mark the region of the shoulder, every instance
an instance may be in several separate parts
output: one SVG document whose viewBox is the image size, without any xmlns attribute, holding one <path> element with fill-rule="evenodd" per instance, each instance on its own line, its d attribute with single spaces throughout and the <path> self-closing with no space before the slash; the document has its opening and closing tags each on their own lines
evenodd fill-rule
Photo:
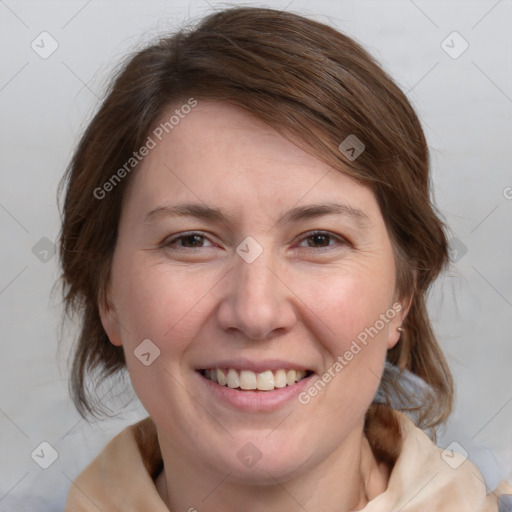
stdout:
<svg viewBox="0 0 512 512">
<path fill-rule="evenodd" d="M 152 503 L 161 508 L 161 503 L 154 484 L 153 479 L 160 470 L 162 465 L 155 424 L 150 418 L 146 418 L 124 430 L 110 441 L 99 454 L 72 483 L 66 501 L 65 512 L 81 512 L 101 510 L 107 512 L 119 510 L 122 503 L 131 503 L 130 510 L 140 510 L 132 506 L 138 502 L 142 508 Z"/>
<path fill-rule="evenodd" d="M 480 471 L 471 461 L 461 454 L 453 452 L 448 453 L 440 448 L 404 414 L 397 411 L 392 411 L 399 425 L 400 437 L 399 452 L 391 472 L 387 489 L 383 495 L 391 499 L 394 506 L 407 502 L 404 511 L 429 510 L 457 512 L 498 512 L 498 497 L 493 493 L 487 494 L 485 483 Z"/>
</svg>

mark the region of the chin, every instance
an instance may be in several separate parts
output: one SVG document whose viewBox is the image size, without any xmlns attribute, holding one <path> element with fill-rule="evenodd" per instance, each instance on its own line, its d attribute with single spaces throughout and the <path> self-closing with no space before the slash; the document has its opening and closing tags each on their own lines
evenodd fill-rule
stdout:
<svg viewBox="0 0 512 512">
<path fill-rule="evenodd" d="M 256 432 L 252 435 L 236 436 L 228 450 L 219 448 L 219 455 L 213 462 L 216 471 L 225 474 L 230 474 L 230 480 L 243 484 L 252 485 L 275 485 L 276 481 L 283 482 L 292 478 L 305 469 L 308 464 L 314 464 L 314 447 L 305 445 L 303 436 L 283 436 L 276 436 L 276 440 L 270 440 L 267 433 Z"/>
</svg>

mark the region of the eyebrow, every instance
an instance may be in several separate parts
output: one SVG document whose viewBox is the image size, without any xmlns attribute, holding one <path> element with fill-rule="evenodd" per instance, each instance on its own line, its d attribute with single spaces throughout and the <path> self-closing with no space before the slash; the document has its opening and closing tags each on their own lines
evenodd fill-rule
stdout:
<svg viewBox="0 0 512 512">
<path fill-rule="evenodd" d="M 369 223 L 369 217 L 361 210 L 346 204 L 330 203 L 307 205 L 293 208 L 286 212 L 276 223 L 295 223 L 305 220 L 327 215 L 339 215 L 354 219 L 359 225 L 365 225 Z M 150 211 L 146 216 L 144 222 L 148 223 L 161 216 L 194 217 L 198 219 L 216 222 L 226 224 L 234 224 L 235 218 L 227 213 L 224 209 L 211 207 L 204 204 L 194 203 L 182 203 L 174 205 L 165 205 L 157 207 Z"/>
</svg>

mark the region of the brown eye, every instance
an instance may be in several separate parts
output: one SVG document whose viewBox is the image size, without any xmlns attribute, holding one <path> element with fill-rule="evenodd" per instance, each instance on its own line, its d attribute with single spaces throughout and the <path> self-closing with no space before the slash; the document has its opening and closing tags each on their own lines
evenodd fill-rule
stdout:
<svg viewBox="0 0 512 512">
<path fill-rule="evenodd" d="M 175 237 L 165 242 L 165 247 L 180 248 L 201 248 L 208 246 L 204 244 L 208 239 L 203 235 L 199 233 L 187 233 Z"/>
<path fill-rule="evenodd" d="M 188 247 L 195 247 L 202 246 L 204 242 L 204 238 L 203 236 L 194 234 L 195 235 L 189 235 L 182 237 L 181 236 L 182 244 L 183 246 Z"/>
<path fill-rule="evenodd" d="M 302 239 L 301 243 L 306 240 L 307 246 L 299 244 L 300 247 L 317 248 L 323 248 L 335 246 L 337 242 L 343 244 L 344 240 L 339 237 L 334 235 L 327 232 L 314 232 Z"/>
<path fill-rule="evenodd" d="M 331 237 L 328 235 L 320 234 L 316 234 L 318 235 L 313 235 L 309 237 L 308 238 L 308 245 L 311 247 L 324 247 L 329 245 L 329 242 Z"/>
</svg>

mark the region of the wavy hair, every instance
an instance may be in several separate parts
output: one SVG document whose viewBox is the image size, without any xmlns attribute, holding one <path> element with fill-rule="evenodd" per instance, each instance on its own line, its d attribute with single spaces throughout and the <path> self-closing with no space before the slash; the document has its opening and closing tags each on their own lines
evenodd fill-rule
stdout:
<svg viewBox="0 0 512 512">
<path fill-rule="evenodd" d="M 399 343 L 387 353 L 387 362 L 420 378 L 428 385 L 420 403 L 409 402 L 399 380 L 385 370 L 380 388 L 386 396 L 405 396 L 401 409 L 415 413 L 418 425 L 424 428 L 435 427 L 449 416 L 453 399 L 452 378 L 430 323 L 425 300 L 431 284 L 449 261 L 445 226 L 432 201 L 428 147 L 418 118 L 406 96 L 382 68 L 356 41 L 331 27 L 296 14 L 269 9 L 242 7 L 214 12 L 195 25 L 158 40 L 128 57 L 113 79 L 105 97 L 80 140 L 61 185 L 65 192 L 59 248 L 66 309 L 79 315 L 81 328 L 73 356 L 71 390 L 76 406 L 83 417 L 104 412 L 95 391 L 101 382 L 125 368 L 123 349 L 110 343 L 100 320 L 99 307 L 105 300 L 124 192 L 131 177 L 124 178 L 109 194 L 108 200 L 98 200 L 93 193 L 143 145 L 152 127 L 170 105 L 193 98 L 229 102 L 244 108 L 308 151 L 371 189 L 376 196 L 393 245 L 397 272 L 396 287 L 401 299 L 411 304 Z M 338 148 L 349 135 L 356 136 L 366 148 L 354 161 Z M 367 416 L 366 431 L 383 419 L 382 404 L 372 404 Z"/>
</svg>

